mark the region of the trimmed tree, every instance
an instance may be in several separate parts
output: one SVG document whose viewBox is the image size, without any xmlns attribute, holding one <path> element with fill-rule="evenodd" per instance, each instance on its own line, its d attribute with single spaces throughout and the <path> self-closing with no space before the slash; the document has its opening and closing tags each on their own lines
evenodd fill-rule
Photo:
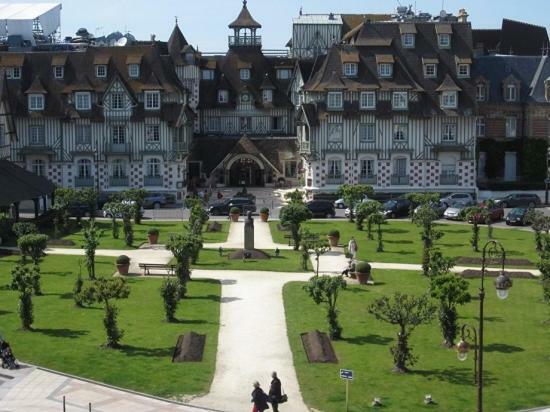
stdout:
<svg viewBox="0 0 550 412">
<path fill-rule="evenodd" d="M 354 216 L 354 209 L 356 205 L 362 201 L 365 197 L 373 194 L 373 189 L 370 185 L 356 184 L 345 184 L 340 186 L 338 191 L 338 195 L 342 197 L 345 203 L 350 210 L 349 218 L 349 222 L 353 222 Z"/>
<path fill-rule="evenodd" d="M 545 216 L 543 212 L 535 209 L 530 209 L 527 213 L 525 217 L 525 222 L 530 223 L 534 233 L 536 250 L 539 254 L 543 252 L 544 245 L 543 244 L 543 233 L 547 235 L 550 229 L 550 217 Z"/>
<path fill-rule="evenodd" d="M 384 252 L 382 225 L 386 223 L 386 220 L 383 214 L 377 213 L 372 213 L 368 219 L 368 224 L 371 228 L 373 224 L 377 226 L 377 252 Z"/>
<path fill-rule="evenodd" d="M 284 197 L 288 202 L 290 204 L 304 204 L 304 193 L 298 189 L 296 189 L 293 191 L 285 193 Z"/>
<path fill-rule="evenodd" d="M 99 243 L 95 221 L 93 218 L 86 226 L 83 231 L 84 240 L 82 246 L 85 252 L 86 264 L 89 279 L 94 281 L 95 277 L 95 256 L 96 250 L 99 245 Z"/>
<path fill-rule="evenodd" d="M 33 291 L 34 275 L 30 269 L 24 266 L 18 264 L 11 271 L 12 281 L 10 288 L 19 292 L 19 301 L 18 310 L 21 323 L 21 328 L 24 330 L 31 330 L 31 326 L 34 320 L 32 297 Z"/>
<path fill-rule="evenodd" d="M 120 232 L 120 227 L 117 218 L 122 215 L 122 213 L 124 206 L 121 202 L 117 201 L 113 201 L 105 204 L 103 208 L 109 214 L 111 221 L 111 225 L 112 235 L 113 239 L 118 239 Z"/>
<path fill-rule="evenodd" d="M 141 224 L 143 203 L 148 194 L 147 190 L 141 189 L 133 188 L 123 192 L 122 197 L 125 200 L 133 202 L 131 206 L 132 206 L 132 213 L 134 220 L 134 224 Z"/>
<path fill-rule="evenodd" d="M 70 227 L 70 221 L 69 210 L 70 206 L 78 200 L 78 196 L 76 190 L 71 188 L 56 188 L 54 195 L 55 197 L 55 202 L 51 209 L 55 210 L 54 223 L 54 236 L 57 240 L 61 235 L 68 232 Z"/>
<path fill-rule="evenodd" d="M 189 235 L 171 235 L 165 246 L 167 250 L 170 250 L 176 259 L 176 275 L 179 281 L 179 297 L 180 299 L 184 298 L 187 291 L 186 284 L 191 278 L 190 261 L 197 247 L 196 242 L 197 236 Z"/>
<path fill-rule="evenodd" d="M 189 230 L 196 235 L 200 236 L 202 233 L 204 224 L 209 220 L 209 215 L 203 207 L 200 199 L 188 199 L 187 204 L 190 210 L 189 225 Z"/>
<path fill-rule="evenodd" d="M 173 278 L 167 277 L 164 280 L 160 290 L 164 305 L 165 317 L 168 322 L 172 322 L 176 321 L 175 315 L 179 301 L 179 297 L 180 289 L 178 280 Z"/>
<path fill-rule="evenodd" d="M 14 233 L 17 238 L 19 238 L 26 235 L 35 234 L 39 234 L 38 229 L 34 223 L 26 222 L 18 222 L 13 224 L 12 228 L 12 232 Z"/>
<path fill-rule="evenodd" d="M 429 300 L 428 296 L 409 296 L 400 292 L 396 292 L 392 297 L 385 296 L 375 301 L 369 306 L 368 311 L 377 319 L 390 324 L 399 326 L 399 331 L 397 335 L 397 343 L 389 349 L 393 356 L 394 364 L 394 371 L 404 373 L 409 371 L 408 367 L 413 365 L 417 362 L 417 357 L 413 355 L 412 350 L 408 342 L 412 331 L 419 325 L 431 322 L 435 316 L 437 308 Z"/>
<path fill-rule="evenodd" d="M 373 240 L 372 231 L 372 224 L 369 220 L 370 216 L 379 212 L 381 208 L 381 204 L 377 201 L 373 200 L 368 200 L 370 201 L 358 203 L 356 210 L 356 226 L 358 230 L 363 230 L 364 221 L 367 220 L 367 233 L 368 239 Z"/>
<path fill-rule="evenodd" d="M 47 235 L 39 234 L 30 234 L 21 236 L 18 240 L 17 243 L 22 255 L 24 262 L 28 256 L 31 258 L 35 265 L 38 265 L 41 257 L 43 256 L 45 251 L 47 247 L 48 237 Z"/>
<path fill-rule="evenodd" d="M 125 203 L 120 202 L 120 213 L 122 217 L 123 223 L 123 229 L 125 244 L 130 247 L 133 245 L 134 235 L 132 223 L 131 221 L 132 215 L 135 211 L 135 209 L 132 205 Z"/>
<path fill-rule="evenodd" d="M 479 231 L 480 233 L 479 223 L 480 219 L 483 219 L 484 214 L 487 213 L 486 210 L 481 208 L 477 206 L 467 207 L 463 212 L 464 216 L 464 220 L 468 222 L 472 222 L 472 235 L 470 241 L 471 246 L 472 244 L 473 251 L 479 252 Z"/>
<path fill-rule="evenodd" d="M 316 262 L 316 266 L 315 273 L 319 276 L 319 270 L 320 256 L 327 252 L 331 249 L 326 239 L 312 239 L 314 238 L 306 239 L 302 238 L 302 245 L 304 251 L 304 255 L 310 256 L 308 255 L 312 252 L 315 256 Z M 307 259 L 304 263 L 304 270 L 307 270 Z"/>
<path fill-rule="evenodd" d="M 309 209 L 302 203 L 292 203 L 282 208 L 279 216 L 281 224 L 290 228 L 290 230 L 294 243 L 294 250 L 297 251 L 300 246 L 300 227 L 302 223 L 310 219 L 311 219 L 312 215 Z"/>
<path fill-rule="evenodd" d="M 439 239 L 443 236 L 443 232 L 439 231 L 434 228 L 434 223 L 438 218 L 437 212 L 431 207 L 430 203 L 422 203 L 413 215 L 412 221 L 418 226 L 422 228 L 421 237 L 423 247 L 422 266 L 424 276 L 427 276 L 429 268 L 431 252 L 435 241 Z"/>
<path fill-rule="evenodd" d="M 94 219 L 97 213 L 98 201 L 99 192 L 94 188 L 84 188 L 77 191 L 77 197 L 78 201 L 88 206 L 88 212 L 91 219 Z"/>
<path fill-rule="evenodd" d="M 340 339 L 342 334 L 342 328 L 338 322 L 338 311 L 336 305 L 339 292 L 348 286 L 342 276 L 332 277 L 327 275 L 321 276 L 316 275 L 312 277 L 306 285 L 304 285 L 304 289 L 317 305 L 323 303 L 327 305 L 327 318 L 329 326 L 329 335 L 331 339 L 336 340 Z"/>
</svg>

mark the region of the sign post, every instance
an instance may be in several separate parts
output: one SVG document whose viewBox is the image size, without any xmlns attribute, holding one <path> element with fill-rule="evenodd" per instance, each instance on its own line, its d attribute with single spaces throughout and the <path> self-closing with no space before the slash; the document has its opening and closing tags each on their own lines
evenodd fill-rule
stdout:
<svg viewBox="0 0 550 412">
<path fill-rule="evenodd" d="M 350 411 L 349 410 L 349 382 L 354 379 L 353 378 L 353 371 L 351 370 L 344 369 L 340 369 L 340 378 L 346 381 L 346 412 Z"/>
</svg>

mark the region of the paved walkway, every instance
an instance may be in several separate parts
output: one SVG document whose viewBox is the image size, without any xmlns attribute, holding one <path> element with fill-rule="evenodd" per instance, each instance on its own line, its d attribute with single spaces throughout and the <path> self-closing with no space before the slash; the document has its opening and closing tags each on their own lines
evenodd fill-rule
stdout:
<svg viewBox="0 0 550 412">
<path fill-rule="evenodd" d="M 275 250 L 276 248 L 289 250 L 293 247 L 286 244 L 278 244 L 274 243 L 271 234 L 269 224 L 258 219 L 254 219 L 255 248 L 263 250 Z M 244 219 L 246 218 L 241 217 L 239 222 L 231 222 L 227 241 L 222 243 L 205 243 L 203 248 L 212 249 L 217 249 L 221 246 L 225 249 L 236 249 L 243 248 L 244 242 Z"/>
</svg>

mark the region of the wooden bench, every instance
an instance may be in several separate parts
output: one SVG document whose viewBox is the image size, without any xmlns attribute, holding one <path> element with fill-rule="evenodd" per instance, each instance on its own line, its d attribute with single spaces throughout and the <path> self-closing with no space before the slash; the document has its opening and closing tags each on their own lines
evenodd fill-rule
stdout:
<svg viewBox="0 0 550 412">
<path fill-rule="evenodd" d="M 140 263 L 139 266 L 140 269 L 143 269 L 144 273 L 143 271 L 144 276 L 146 275 L 150 275 L 150 270 L 167 270 L 169 275 L 174 275 L 176 266 L 172 264 L 147 263 Z"/>
<path fill-rule="evenodd" d="M 283 236 L 285 237 L 283 238 L 288 239 L 288 246 L 292 246 L 293 239 L 292 235 L 288 234 Z"/>
</svg>

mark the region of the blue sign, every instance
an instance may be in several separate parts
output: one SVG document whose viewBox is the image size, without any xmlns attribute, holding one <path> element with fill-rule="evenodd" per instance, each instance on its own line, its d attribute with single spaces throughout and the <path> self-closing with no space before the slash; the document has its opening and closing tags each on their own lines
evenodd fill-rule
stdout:
<svg viewBox="0 0 550 412">
<path fill-rule="evenodd" d="M 344 369 L 340 369 L 340 378 L 342 379 L 349 380 L 353 380 L 353 371 L 351 370 Z"/>
</svg>

